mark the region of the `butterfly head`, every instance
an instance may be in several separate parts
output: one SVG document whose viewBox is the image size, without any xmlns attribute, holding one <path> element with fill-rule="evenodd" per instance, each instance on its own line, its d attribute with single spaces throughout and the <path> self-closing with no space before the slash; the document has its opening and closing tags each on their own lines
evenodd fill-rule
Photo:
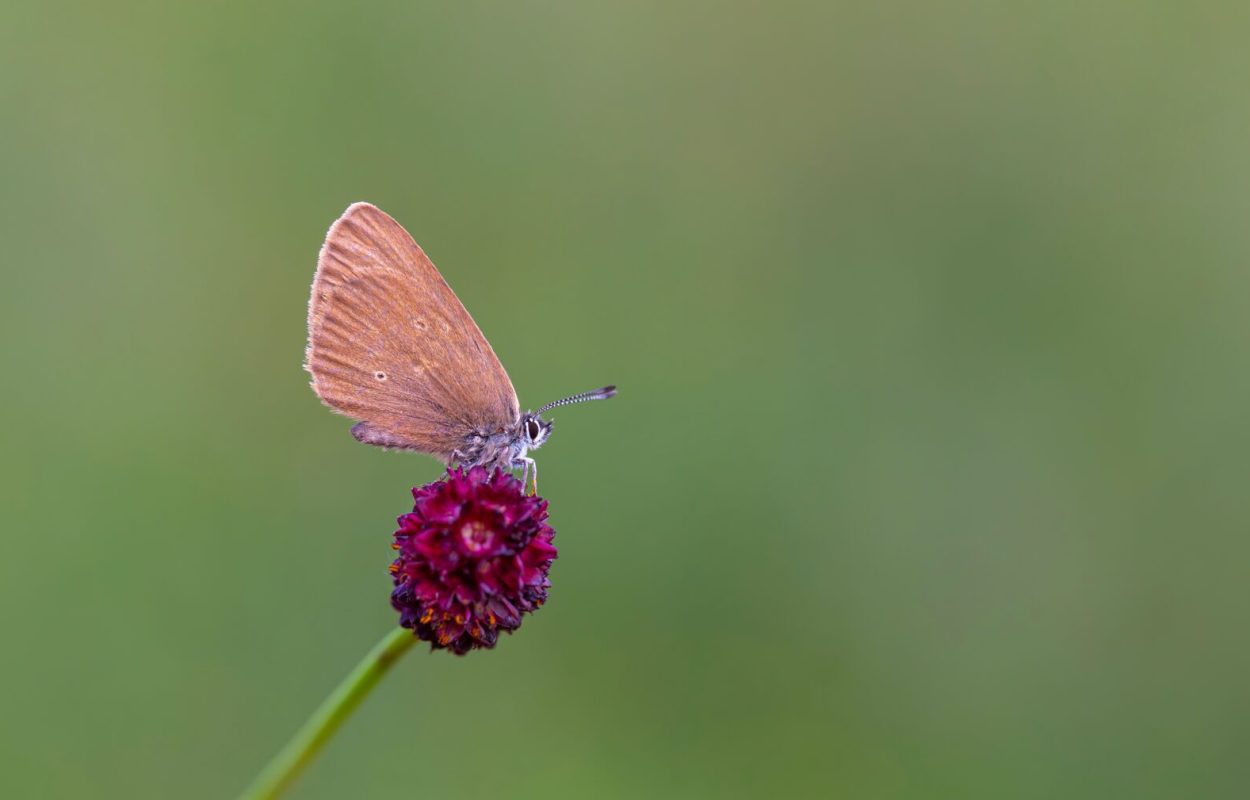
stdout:
<svg viewBox="0 0 1250 800">
<path fill-rule="evenodd" d="M 523 414 L 521 425 L 521 433 L 527 449 L 532 450 L 539 448 L 549 438 L 553 425 L 551 421 L 544 420 L 535 412 Z"/>
</svg>

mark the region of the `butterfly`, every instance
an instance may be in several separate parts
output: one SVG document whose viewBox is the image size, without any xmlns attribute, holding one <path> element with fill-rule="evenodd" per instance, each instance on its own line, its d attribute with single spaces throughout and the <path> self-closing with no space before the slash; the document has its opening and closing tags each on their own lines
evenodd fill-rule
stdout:
<svg viewBox="0 0 1250 800">
<path fill-rule="evenodd" d="M 537 466 L 527 452 L 540 448 L 549 438 L 553 425 L 541 415 L 559 406 L 614 397 L 617 388 L 607 386 L 567 397 L 522 414 L 512 383 L 488 341 L 440 273 L 412 237 L 398 222 L 370 203 L 354 203 L 330 228 L 319 256 L 310 298 L 305 369 L 312 375 L 311 386 L 322 402 L 338 413 L 359 420 L 350 430 L 355 439 L 370 445 L 428 453 L 450 466 L 520 469 L 527 488 L 531 474 L 537 493 Z"/>
</svg>

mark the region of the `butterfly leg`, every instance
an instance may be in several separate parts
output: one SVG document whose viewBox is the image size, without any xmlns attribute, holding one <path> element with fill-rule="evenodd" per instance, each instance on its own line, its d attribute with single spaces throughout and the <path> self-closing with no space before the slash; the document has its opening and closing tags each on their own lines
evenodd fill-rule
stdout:
<svg viewBox="0 0 1250 800">
<path fill-rule="evenodd" d="M 514 466 L 520 466 L 522 469 L 522 481 L 524 490 L 528 490 L 531 475 L 533 482 L 533 494 L 537 494 L 538 490 L 537 479 L 537 467 L 534 458 L 522 457 L 513 462 Z"/>
</svg>

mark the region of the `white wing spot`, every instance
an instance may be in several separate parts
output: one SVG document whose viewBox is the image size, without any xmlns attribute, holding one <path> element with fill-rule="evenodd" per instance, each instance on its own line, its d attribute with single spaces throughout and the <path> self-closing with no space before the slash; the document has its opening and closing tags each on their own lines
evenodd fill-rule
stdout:
<svg viewBox="0 0 1250 800">
<path fill-rule="evenodd" d="M 373 374 L 375 378 L 380 381 L 385 381 L 387 378 L 386 372 L 378 371 Z"/>
</svg>

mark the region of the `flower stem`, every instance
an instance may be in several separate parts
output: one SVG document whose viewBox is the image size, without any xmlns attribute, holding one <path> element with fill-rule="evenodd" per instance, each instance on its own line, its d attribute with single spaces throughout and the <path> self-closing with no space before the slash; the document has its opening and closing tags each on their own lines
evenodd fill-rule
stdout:
<svg viewBox="0 0 1250 800">
<path fill-rule="evenodd" d="M 292 784 L 301 771 L 312 761 L 320 749 L 337 730 L 388 670 L 393 663 L 418 640 L 412 631 L 397 626 L 383 638 L 356 666 L 323 702 L 280 752 L 273 758 L 240 797 L 240 800 L 259 800 L 277 797 Z"/>
</svg>

